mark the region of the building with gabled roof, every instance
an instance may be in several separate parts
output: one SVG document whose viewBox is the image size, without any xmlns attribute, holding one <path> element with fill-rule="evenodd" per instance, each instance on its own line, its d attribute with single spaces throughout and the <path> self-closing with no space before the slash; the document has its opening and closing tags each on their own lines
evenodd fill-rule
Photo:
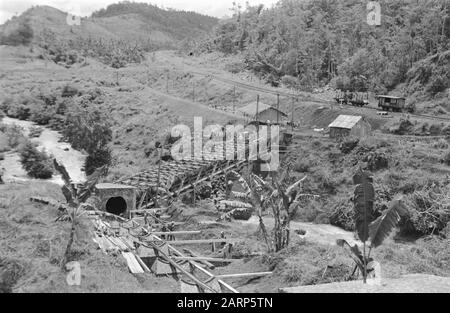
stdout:
<svg viewBox="0 0 450 313">
<path fill-rule="evenodd" d="M 343 115 L 339 115 L 328 127 L 329 128 L 330 138 L 340 138 L 349 136 L 362 137 L 369 135 L 371 131 L 371 127 L 369 123 L 364 120 L 362 116 Z"/>
<path fill-rule="evenodd" d="M 266 123 L 266 122 L 275 123 L 278 121 L 281 122 L 283 118 L 287 118 L 288 116 L 287 114 L 276 108 L 267 104 L 260 102 L 258 103 L 255 101 L 243 107 L 238 109 L 238 110 L 244 117 L 248 119 L 255 120 Z"/>
</svg>

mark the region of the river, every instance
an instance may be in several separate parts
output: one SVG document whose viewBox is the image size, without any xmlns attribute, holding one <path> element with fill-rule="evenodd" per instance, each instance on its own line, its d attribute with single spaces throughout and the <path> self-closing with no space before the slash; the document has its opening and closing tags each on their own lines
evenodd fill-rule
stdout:
<svg viewBox="0 0 450 313">
<path fill-rule="evenodd" d="M 83 168 L 86 155 L 72 148 L 69 143 L 59 142 L 62 136 L 59 132 L 43 127 L 43 131 L 39 137 L 35 138 L 31 138 L 31 141 L 37 143 L 39 150 L 43 149 L 65 166 L 74 183 L 75 182 L 84 182 L 86 177 Z M 42 180 L 30 178 L 22 167 L 18 153 L 14 152 L 7 152 L 5 156 L 4 160 L 0 161 L 0 168 L 3 168 L 3 174 L 2 178 L 4 182 L 27 181 L 46 181 L 62 185 L 63 181 L 60 175 L 55 173 L 51 179 Z M 0 122 L 9 125 L 17 125 L 23 128 L 25 136 L 28 136 L 30 128 L 37 125 L 29 121 L 25 121 L 7 117 L 4 117 Z"/>
</svg>

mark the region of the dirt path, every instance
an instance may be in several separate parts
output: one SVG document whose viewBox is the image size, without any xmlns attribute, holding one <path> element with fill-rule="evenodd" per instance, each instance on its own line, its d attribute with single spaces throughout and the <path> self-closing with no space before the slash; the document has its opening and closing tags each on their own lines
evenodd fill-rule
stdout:
<svg viewBox="0 0 450 313">
<path fill-rule="evenodd" d="M 82 170 L 84 162 L 86 156 L 80 152 L 71 148 L 71 146 L 67 143 L 60 142 L 61 134 L 55 131 L 43 127 L 43 131 L 40 137 L 31 139 L 34 142 L 38 144 L 38 149 L 45 149 L 46 152 L 50 154 L 63 164 L 67 169 L 74 182 L 81 182 L 85 180 L 85 174 Z M 4 160 L 0 162 L 0 167 L 4 169 L 4 173 L 3 178 L 5 182 L 20 181 L 34 181 L 35 179 L 30 178 L 20 164 L 20 156 L 15 152 L 7 153 Z M 24 135 L 28 136 L 29 131 L 32 126 L 36 126 L 33 122 L 19 120 L 7 117 L 3 117 L 2 123 L 10 125 L 18 125 L 24 129 Z M 55 175 L 50 179 L 44 181 L 46 181 L 62 185 L 63 181 L 59 175 Z M 43 180 L 35 180 L 39 182 Z"/>
</svg>

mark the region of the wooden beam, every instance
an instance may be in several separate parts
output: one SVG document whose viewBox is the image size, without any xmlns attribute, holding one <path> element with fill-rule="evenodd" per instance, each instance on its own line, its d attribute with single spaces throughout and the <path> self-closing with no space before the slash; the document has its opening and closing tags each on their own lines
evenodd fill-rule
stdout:
<svg viewBox="0 0 450 313">
<path fill-rule="evenodd" d="M 180 257 L 171 257 L 174 259 L 179 260 L 198 261 L 220 262 L 222 262 L 228 263 L 236 261 L 239 259 L 225 259 L 221 258 L 203 257 L 199 256 L 195 257 L 178 256 Z"/>
<path fill-rule="evenodd" d="M 200 234 L 203 232 L 201 231 L 166 231 L 168 232 L 160 231 L 149 231 L 149 233 L 156 235 L 191 235 Z"/>
<path fill-rule="evenodd" d="M 204 264 L 206 266 L 210 269 L 214 269 L 215 267 L 215 265 L 209 262 L 204 260 L 200 260 L 200 263 Z M 194 257 L 199 256 L 196 254 L 192 251 L 186 248 L 184 248 L 183 251 L 185 252 L 190 256 Z"/>
<path fill-rule="evenodd" d="M 267 276 L 272 274 L 272 272 L 257 272 L 255 273 L 246 273 L 228 274 L 216 275 L 217 278 L 237 278 L 243 277 L 262 276 Z"/>
<path fill-rule="evenodd" d="M 155 209 L 142 209 L 130 210 L 131 213 L 153 213 L 163 211 L 167 209 L 164 208 L 159 208 Z"/>
<path fill-rule="evenodd" d="M 167 241 L 167 243 L 169 243 L 172 245 L 195 244 L 200 244 L 219 243 L 226 243 L 233 242 L 233 240 L 227 239 L 199 239 L 197 240 L 181 240 Z M 158 241 L 153 241 L 156 242 L 160 242 Z"/>
<path fill-rule="evenodd" d="M 188 261 L 190 265 L 201 271 L 205 274 L 211 278 L 216 276 L 214 275 L 202 267 L 195 261 Z M 219 284 L 227 289 L 232 293 L 239 293 L 239 291 L 223 281 L 219 279 L 218 280 Z M 184 256 L 181 252 L 176 249 L 169 244 L 167 244 L 168 248 L 173 252 L 179 256 Z M 161 239 L 156 236 L 152 236 L 155 238 L 159 240 Z"/>
<path fill-rule="evenodd" d="M 150 241 L 147 241 L 154 249 L 158 251 L 158 256 L 163 258 L 177 269 L 179 270 L 189 278 L 195 282 L 198 286 L 204 290 L 209 290 L 213 292 L 217 292 L 215 290 L 203 282 L 198 279 L 193 275 L 187 271 L 176 262 L 169 256 L 165 254 L 159 246 Z"/>
</svg>

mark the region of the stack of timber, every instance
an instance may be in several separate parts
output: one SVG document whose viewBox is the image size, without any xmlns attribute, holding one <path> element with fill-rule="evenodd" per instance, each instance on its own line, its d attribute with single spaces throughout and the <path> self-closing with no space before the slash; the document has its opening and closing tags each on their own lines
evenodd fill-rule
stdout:
<svg viewBox="0 0 450 313">
<path fill-rule="evenodd" d="M 224 253 L 224 258 L 204 257 L 188 249 L 183 249 L 184 253 L 175 248 L 174 245 L 207 244 L 225 243 L 230 246 L 233 240 L 222 238 L 217 239 L 177 240 L 174 236 L 199 234 L 201 231 L 173 231 L 165 232 L 152 230 L 148 225 L 141 225 L 133 219 L 127 222 L 109 222 L 98 216 L 92 220 L 95 229 L 93 239 L 104 253 L 115 256 L 120 255 L 126 260 L 129 269 L 132 274 L 152 273 L 156 275 L 171 275 L 180 282 L 181 292 L 200 293 L 239 293 L 236 289 L 222 279 L 253 276 L 258 277 L 272 274 L 271 272 L 247 273 L 220 275 L 213 274 L 209 270 L 214 269 L 216 264 L 226 264 L 238 260 L 229 258 Z M 163 240 L 158 236 L 164 236 L 175 240 Z"/>
</svg>

